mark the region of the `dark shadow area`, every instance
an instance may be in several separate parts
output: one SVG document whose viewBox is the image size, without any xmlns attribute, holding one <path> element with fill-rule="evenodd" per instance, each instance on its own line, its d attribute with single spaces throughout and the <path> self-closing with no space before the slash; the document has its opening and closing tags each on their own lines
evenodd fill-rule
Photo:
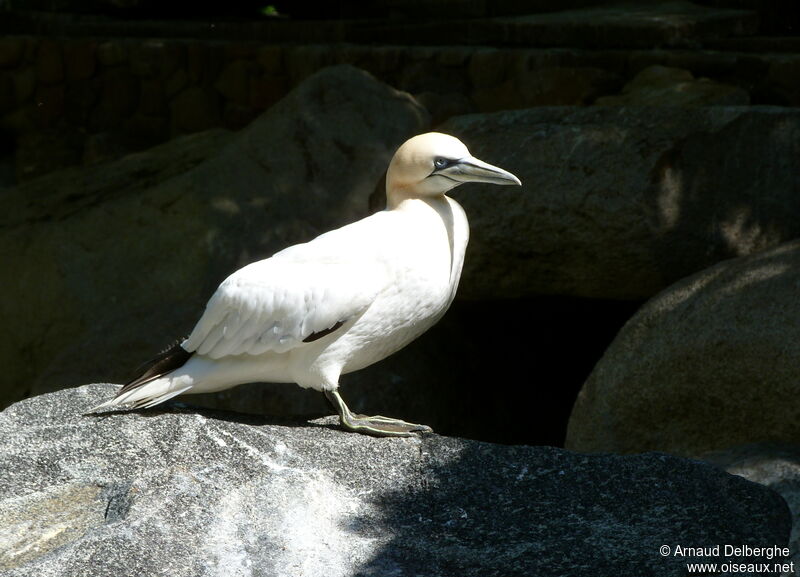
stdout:
<svg viewBox="0 0 800 577">
<path fill-rule="evenodd" d="M 786 36 L 797 36 L 800 32 L 800 13 L 797 9 L 797 5 L 792 2 L 788 2 L 784 0 L 695 0 L 696 3 L 716 7 L 757 10 L 759 15 L 759 31 L 763 34 Z"/>
<path fill-rule="evenodd" d="M 798 480 L 800 476 L 800 445 L 781 442 L 763 442 L 744 445 L 703 455 L 703 460 L 729 473 L 741 476 L 750 481 L 767 486 L 784 497 L 792 513 L 793 520 L 797 518 L 800 511 L 800 499 L 798 499 Z M 798 553 L 795 547 L 793 552 L 796 557 Z"/>
<path fill-rule="evenodd" d="M 585 105 L 602 96 L 613 95 L 642 68 L 655 64 L 691 70 L 694 75 L 736 85 L 750 94 L 752 103 L 795 106 L 800 102 L 795 59 L 777 55 L 798 52 L 797 17 L 791 3 L 774 0 L 713 0 L 683 4 L 689 13 L 674 13 L 674 2 L 640 2 L 641 15 L 618 28 L 617 16 L 634 17 L 635 8 L 607 10 L 618 3 L 600 0 L 476 2 L 373 1 L 252 2 L 173 4 L 144 0 L 109 1 L 99 0 L 16 0 L 0 4 L 0 127 L 13 130 L 22 150 L 16 152 L 17 182 L 68 166 L 85 165 L 137 151 L 183 134 L 219 127 L 239 130 L 276 102 L 308 74 L 332 64 L 349 63 L 366 70 L 395 87 L 412 93 L 428 106 L 436 122 L 458 114 L 542 106 Z M 440 55 L 426 52 L 433 45 L 444 52 Z"/>
<path fill-rule="evenodd" d="M 791 517 L 780 496 L 737 477 L 725 475 L 708 465 L 654 453 L 623 457 L 616 455 L 585 455 L 543 448 L 470 445 L 461 451 L 454 440 L 434 439 L 422 442 L 420 484 L 379 500 L 378 507 L 384 512 L 379 527 L 393 531 L 391 541 L 356 574 L 362 576 L 408 575 L 506 577 L 540 575 L 579 575 L 588 571 L 596 575 L 686 575 L 686 562 L 704 561 L 696 556 L 659 555 L 660 546 L 691 543 L 698 548 L 730 543 L 764 546 L 786 545 Z M 378 530 L 356 516 L 351 529 L 363 535 Z M 743 556 L 725 559 L 730 562 L 767 562 L 766 557 Z"/>
<path fill-rule="evenodd" d="M 406 412 L 398 417 L 431 425 L 437 433 L 500 443 L 563 446 L 567 422 L 575 397 L 594 366 L 618 331 L 639 306 L 638 302 L 595 301 L 562 297 L 543 297 L 536 299 L 478 302 L 456 301 L 441 322 L 417 341 L 383 362 L 389 366 L 376 365 L 342 379 L 342 393 L 358 412 L 375 412 L 395 416 L 397 400 L 401 400 Z"/>
<path fill-rule="evenodd" d="M 179 20 L 186 21 L 211 19 L 225 21 L 269 19 L 279 17 L 303 20 L 323 20 L 380 18 L 452 19 L 456 17 L 480 17 L 566 10 L 602 4 L 604 0 L 562 0 L 557 3 L 547 0 L 476 2 L 439 3 L 433 2 L 394 2 L 383 0 L 360 1 L 356 0 L 239 0 L 235 2 L 191 3 L 166 3 L 155 0 L 127 0 L 119 2 L 104 0 L 9 0 L 5 6 L 13 12 L 62 13 L 80 15 L 92 15 L 123 20 Z"/>
<path fill-rule="evenodd" d="M 16 177 L 14 167 L 14 157 L 16 146 L 16 140 L 14 135 L 11 131 L 4 129 L 0 125 L 0 190 L 8 186 L 13 186 L 16 181 Z"/>
<path fill-rule="evenodd" d="M 664 230 L 657 245 L 658 261 L 669 279 L 675 281 L 719 261 L 748 254 L 797 238 L 800 233 L 797 218 L 797 196 L 800 186 L 795 160 L 800 156 L 800 131 L 795 123 L 767 110 L 764 114 L 742 114 L 721 126 L 710 125 L 676 141 L 673 147 L 662 154 L 652 173 L 651 213 L 657 217 Z"/>
</svg>

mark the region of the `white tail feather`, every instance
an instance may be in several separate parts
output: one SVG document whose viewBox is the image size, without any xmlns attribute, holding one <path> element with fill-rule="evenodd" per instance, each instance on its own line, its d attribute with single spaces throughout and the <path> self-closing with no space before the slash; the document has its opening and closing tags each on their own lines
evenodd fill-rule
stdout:
<svg viewBox="0 0 800 577">
<path fill-rule="evenodd" d="M 114 408 L 126 409 L 149 408 L 159 404 L 188 391 L 193 388 L 191 384 L 171 391 L 172 379 L 168 378 L 160 378 L 143 385 L 92 408 L 86 414 L 93 413 L 103 410 Z"/>
<path fill-rule="evenodd" d="M 145 404 L 137 404 L 136 407 L 149 408 L 159 404 L 166 401 L 187 391 L 193 387 L 191 386 L 187 386 L 185 387 L 162 395 L 151 400 L 147 402 L 141 401 Z"/>
</svg>

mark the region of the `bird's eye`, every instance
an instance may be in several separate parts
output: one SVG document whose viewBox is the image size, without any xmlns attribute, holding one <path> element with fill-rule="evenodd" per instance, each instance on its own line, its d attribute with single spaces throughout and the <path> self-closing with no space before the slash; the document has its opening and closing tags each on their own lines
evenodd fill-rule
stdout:
<svg viewBox="0 0 800 577">
<path fill-rule="evenodd" d="M 442 157 L 438 157 L 434 159 L 434 164 L 436 169 L 441 169 L 445 168 L 448 164 L 448 160 Z"/>
</svg>

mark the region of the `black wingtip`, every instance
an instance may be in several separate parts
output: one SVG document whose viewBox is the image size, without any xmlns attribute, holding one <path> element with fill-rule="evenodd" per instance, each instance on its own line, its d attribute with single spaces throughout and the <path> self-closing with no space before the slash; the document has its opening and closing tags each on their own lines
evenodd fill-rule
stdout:
<svg viewBox="0 0 800 577">
<path fill-rule="evenodd" d="M 163 350 L 155 357 L 141 366 L 137 371 L 137 376 L 126 384 L 118 391 L 116 396 L 118 397 L 124 394 L 183 366 L 193 354 L 193 352 L 188 352 L 180 345 L 185 339 L 182 338 L 177 340 L 167 348 Z"/>
<path fill-rule="evenodd" d="M 303 343 L 308 343 L 313 342 L 335 331 L 344 325 L 344 321 L 338 321 L 332 326 L 326 329 L 316 332 L 312 333 L 303 339 Z"/>
</svg>

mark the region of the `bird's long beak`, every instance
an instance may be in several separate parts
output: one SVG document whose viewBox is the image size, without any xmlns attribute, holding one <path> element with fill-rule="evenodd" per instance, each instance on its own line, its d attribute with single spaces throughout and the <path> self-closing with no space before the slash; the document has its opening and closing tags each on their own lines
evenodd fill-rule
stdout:
<svg viewBox="0 0 800 577">
<path fill-rule="evenodd" d="M 503 185 L 521 185 L 521 181 L 515 176 L 509 172 L 480 160 L 474 157 L 469 156 L 461 159 L 438 172 L 445 176 L 460 183 L 471 182 L 479 182 Z"/>
</svg>

